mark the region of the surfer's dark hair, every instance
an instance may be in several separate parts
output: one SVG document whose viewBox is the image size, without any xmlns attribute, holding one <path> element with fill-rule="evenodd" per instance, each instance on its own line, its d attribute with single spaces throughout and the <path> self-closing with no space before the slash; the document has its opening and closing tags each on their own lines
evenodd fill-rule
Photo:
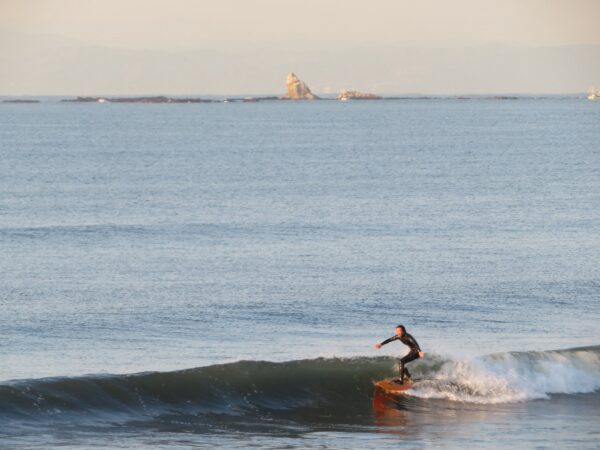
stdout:
<svg viewBox="0 0 600 450">
<path fill-rule="evenodd" d="M 398 328 L 402 329 L 403 332 L 406 333 L 406 329 L 405 326 L 400 324 L 399 326 L 398 324 L 396 328 Z"/>
</svg>

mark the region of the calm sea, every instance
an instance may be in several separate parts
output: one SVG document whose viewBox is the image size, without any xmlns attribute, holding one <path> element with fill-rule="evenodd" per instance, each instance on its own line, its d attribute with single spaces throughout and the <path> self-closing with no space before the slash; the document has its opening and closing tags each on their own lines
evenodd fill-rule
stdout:
<svg viewBox="0 0 600 450">
<path fill-rule="evenodd" d="M 600 448 L 600 103 L 571 98 L 502 100 L 423 100 L 287 102 L 204 104 L 66 104 L 52 98 L 38 104 L 0 106 L 0 448 L 191 448 L 238 447 L 275 448 Z M 395 374 L 395 358 L 406 350 L 396 342 L 376 351 L 372 345 L 392 335 L 397 324 L 405 324 L 427 355 L 411 365 L 414 375 L 426 380 L 410 395 L 394 400 L 374 393 L 372 381 Z"/>
</svg>

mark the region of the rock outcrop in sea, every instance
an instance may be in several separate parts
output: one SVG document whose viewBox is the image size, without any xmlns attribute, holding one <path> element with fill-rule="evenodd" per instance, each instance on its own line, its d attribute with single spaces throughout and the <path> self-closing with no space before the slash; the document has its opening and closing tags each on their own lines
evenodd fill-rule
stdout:
<svg viewBox="0 0 600 450">
<path fill-rule="evenodd" d="M 335 98 L 338 100 L 348 100 L 352 99 L 363 100 L 370 100 L 381 99 L 383 98 L 375 94 L 367 93 L 363 93 L 358 91 L 350 90 L 344 90 Z"/>
<path fill-rule="evenodd" d="M 88 103 L 96 102 L 99 103 L 104 103 L 108 102 L 113 103 L 212 103 L 217 102 L 217 100 L 196 98 L 184 98 L 160 96 L 154 96 L 150 97 L 125 97 L 119 98 L 97 97 L 77 97 L 74 99 L 65 99 L 60 102 Z"/>
<path fill-rule="evenodd" d="M 281 99 L 300 100 L 312 100 L 320 98 L 312 93 L 310 89 L 305 82 L 301 81 L 294 73 L 290 73 L 287 77 L 286 83 L 287 87 L 287 93 L 281 97 Z"/>
</svg>

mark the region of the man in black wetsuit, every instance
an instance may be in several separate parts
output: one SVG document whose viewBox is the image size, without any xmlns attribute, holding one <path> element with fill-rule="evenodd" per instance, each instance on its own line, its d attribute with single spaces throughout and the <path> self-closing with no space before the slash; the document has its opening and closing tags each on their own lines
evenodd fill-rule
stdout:
<svg viewBox="0 0 600 450">
<path fill-rule="evenodd" d="M 410 374 L 404 366 L 407 363 L 424 356 L 424 352 L 422 352 L 417 342 L 411 334 L 407 333 L 404 325 L 398 325 L 396 328 L 396 334 L 382 342 L 375 345 L 375 348 L 379 349 L 384 345 L 395 340 L 399 340 L 410 348 L 409 353 L 399 360 L 399 366 L 401 383 L 403 384 L 405 377 L 410 381 Z"/>
</svg>

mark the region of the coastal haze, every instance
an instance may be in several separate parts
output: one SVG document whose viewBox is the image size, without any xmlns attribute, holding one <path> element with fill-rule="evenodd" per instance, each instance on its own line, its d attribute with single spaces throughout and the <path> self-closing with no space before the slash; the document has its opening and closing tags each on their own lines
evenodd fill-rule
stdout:
<svg viewBox="0 0 600 450">
<path fill-rule="evenodd" d="M 283 77 L 294 70 L 318 93 L 337 93 L 343 89 L 355 89 L 382 94 L 414 93 L 437 94 L 518 93 L 580 93 L 600 81 L 600 32 L 596 22 L 600 14 L 600 4 L 593 0 L 561 1 L 511 1 L 495 2 L 465 1 L 444 2 L 422 1 L 333 2 L 307 1 L 294 5 L 273 1 L 169 2 L 168 6 L 158 1 L 5 1 L 0 3 L 0 95 L 98 95 L 199 94 L 206 95 L 279 94 Z"/>
<path fill-rule="evenodd" d="M 0 434 L 0 449 L 215 448 L 364 449 L 597 448 L 600 417 L 600 101 L 600 92 L 587 87 L 600 84 L 599 1 L 315 1 L 124 1 L 0 1 Z M 394 376 L 406 348 L 397 342 L 375 349 L 402 322 L 426 354 L 408 367 L 417 382 L 401 396 L 390 397 L 374 387 L 375 381 Z"/>
</svg>

